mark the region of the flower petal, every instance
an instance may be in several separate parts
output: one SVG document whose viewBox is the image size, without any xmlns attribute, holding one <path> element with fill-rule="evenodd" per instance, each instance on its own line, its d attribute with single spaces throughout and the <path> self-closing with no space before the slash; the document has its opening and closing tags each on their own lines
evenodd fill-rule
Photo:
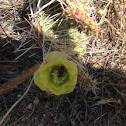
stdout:
<svg viewBox="0 0 126 126">
<path fill-rule="evenodd" d="M 76 85 L 77 79 L 77 68 L 76 64 L 72 61 L 61 59 L 63 58 L 59 58 L 56 60 L 57 59 L 53 60 L 52 60 L 43 66 L 41 67 L 40 68 L 37 74 L 35 75 L 34 80 L 35 83 L 41 90 L 46 91 L 44 90 L 51 92 L 52 94 L 59 95 L 68 93 L 72 92 Z M 63 66 L 65 70 L 62 74 L 64 75 L 60 77 L 59 76 L 57 73 L 57 70 L 60 70 L 56 68 L 62 68 L 60 67 Z M 52 69 L 54 69 L 53 72 L 53 74 L 50 72 L 52 72 Z M 55 82 L 56 77 L 54 77 L 57 76 L 57 80 Z M 54 73 L 55 76 L 52 76 Z M 56 69 L 56 72 L 54 72 L 55 70 Z M 67 76 L 69 77 L 66 77 Z"/>
</svg>

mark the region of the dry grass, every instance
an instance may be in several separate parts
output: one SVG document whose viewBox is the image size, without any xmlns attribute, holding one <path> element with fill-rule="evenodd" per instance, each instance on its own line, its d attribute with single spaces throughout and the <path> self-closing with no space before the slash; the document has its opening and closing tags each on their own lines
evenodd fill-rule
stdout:
<svg viewBox="0 0 126 126">
<path fill-rule="evenodd" d="M 82 69 L 83 75 L 90 76 L 92 81 L 96 82 L 97 86 L 97 90 L 86 90 L 83 77 L 79 73 L 78 79 L 78 83 L 74 91 L 69 94 L 61 96 L 47 95 L 47 93 L 42 91 L 33 83 L 29 89 L 28 85 L 32 79 L 27 80 L 12 91 L 5 95 L 0 97 L 0 119 L 1 121 L 6 112 L 9 112 L 9 108 L 21 97 L 21 100 L 10 112 L 3 122 L 2 126 L 20 126 L 24 125 L 45 126 L 95 126 L 126 126 L 126 116 L 126 50 L 126 0 L 90 0 L 90 13 L 98 26 L 98 32 L 89 32 L 88 35 L 89 39 L 87 49 L 81 57 L 80 61 L 78 61 L 77 57 L 68 51 L 69 58 L 76 62 L 78 66 Z M 0 9 L 0 76 L 0 84 L 3 84 L 44 59 L 47 53 L 52 50 L 57 50 L 64 51 L 64 46 L 68 46 L 71 39 L 66 40 L 62 39 L 64 34 L 63 31 L 55 31 L 55 37 L 51 32 L 49 37 L 48 32 L 55 24 L 59 24 L 58 27 L 61 27 L 66 18 L 62 12 L 70 4 L 64 0 L 58 0 L 57 4 L 52 0 L 50 3 L 50 0 L 31 0 L 27 1 L 17 0 L 5 0 L 2 2 L 0 1 L 1 6 Z M 42 20 L 41 24 L 43 23 L 47 25 L 41 33 L 40 25 L 37 22 L 40 17 L 45 14 L 49 16 L 47 20 Z M 40 100 L 36 105 L 34 101 L 36 98 Z M 47 22 L 49 18 L 55 21 L 53 22 Z M 24 96 L 26 90 L 29 92 Z M 74 21 L 74 24 L 77 28 L 77 25 Z M 65 41 L 64 45 L 61 41 Z M 54 30 L 50 31 L 54 33 Z"/>
</svg>

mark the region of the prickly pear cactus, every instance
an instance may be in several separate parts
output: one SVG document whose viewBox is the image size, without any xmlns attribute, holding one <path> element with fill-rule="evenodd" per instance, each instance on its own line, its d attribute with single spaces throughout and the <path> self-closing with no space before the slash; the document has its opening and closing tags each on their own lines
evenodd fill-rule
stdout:
<svg viewBox="0 0 126 126">
<path fill-rule="evenodd" d="M 89 41 L 87 34 L 86 34 L 84 29 L 86 29 L 86 32 L 91 30 L 93 31 L 97 31 L 97 26 L 94 21 L 90 16 L 89 12 L 89 6 L 87 2 L 87 0 L 81 0 L 83 1 L 77 0 L 64 0 L 65 4 L 65 9 L 62 10 L 64 11 L 54 14 L 56 15 L 51 15 L 47 13 L 43 10 L 39 12 L 39 13 L 36 17 L 36 21 L 35 26 L 37 30 L 38 28 L 39 33 L 40 33 L 44 36 L 45 36 L 46 41 L 45 44 L 46 47 L 46 44 L 49 45 L 48 40 L 52 42 L 52 49 L 64 52 L 71 56 L 75 59 L 81 64 L 81 59 L 85 58 L 83 56 Z M 95 81 L 85 72 L 81 73 L 81 75 L 79 71 L 79 76 L 81 80 L 83 80 L 84 85 L 83 86 L 85 89 L 90 90 L 91 90 L 96 88 L 96 81 Z M 62 18 L 61 19 L 59 15 L 61 15 Z M 54 9 L 55 11 L 55 6 Z"/>
<path fill-rule="evenodd" d="M 87 32 L 89 29 L 92 30 L 97 31 L 98 29 L 98 25 L 97 27 L 96 23 L 93 18 L 90 17 L 90 8 L 88 0 L 66 0 L 67 6 L 65 11 L 67 18 L 73 19 L 78 25 L 78 26 L 80 29 L 80 31 L 86 30 Z"/>
</svg>

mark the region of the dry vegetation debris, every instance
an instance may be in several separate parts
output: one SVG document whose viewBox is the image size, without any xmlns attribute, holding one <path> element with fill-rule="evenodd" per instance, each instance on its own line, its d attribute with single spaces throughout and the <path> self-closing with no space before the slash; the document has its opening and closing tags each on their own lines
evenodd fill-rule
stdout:
<svg viewBox="0 0 126 126">
<path fill-rule="evenodd" d="M 93 76 L 93 79 L 97 80 L 97 90 L 93 91 L 88 91 L 83 88 L 83 80 L 79 79 L 78 84 L 73 92 L 69 94 L 61 96 L 47 95 L 47 93 L 42 91 L 33 83 L 30 88 L 27 94 L 14 108 L 9 114 L 2 124 L 4 126 L 26 126 L 30 125 L 39 126 L 98 126 L 126 126 L 126 0 L 91 0 L 90 4 L 91 8 L 91 14 L 94 16 L 99 28 L 98 32 L 89 33 L 89 43 L 85 52 L 81 60 L 82 64 L 88 73 L 88 74 Z M 0 2 L 0 70 L 0 86 L 9 81 L 27 69 L 28 69 L 38 63 L 44 58 L 46 53 L 51 50 L 58 50 L 58 47 L 55 46 L 53 42 L 51 42 L 52 46 L 49 46 L 51 40 L 49 38 L 43 37 L 41 33 L 39 33 L 39 29 L 35 29 L 35 26 L 32 25 L 36 23 L 34 17 L 36 13 L 39 13 L 39 9 L 45 5 L 51 1 L 49 0 L 28 0 L 5 0 Z M 31 80 L 31 77 L 10 92 L 3 96 L 0 96 L 0 121 L 5 114 L 9 109 L 23 94 L 26 91 Z M 66 1 L 58 0 L 56 8 L 60 6 L 59 10 L 62 9 L 62 5 Z M 52 16 L 55 12 L 51 13 L 49 10 L 48 13 Z M 37 4 L 39 8 L 37 11 L 36 9 Z M 44 9 L 48 11 L 48 6 Z M 53 4 L 50 6 L 55 8 Z M 63 20 L 65 18 L 60 18 Z M 44 43 L 47 42 L 47 45 Z"/>
</svg>

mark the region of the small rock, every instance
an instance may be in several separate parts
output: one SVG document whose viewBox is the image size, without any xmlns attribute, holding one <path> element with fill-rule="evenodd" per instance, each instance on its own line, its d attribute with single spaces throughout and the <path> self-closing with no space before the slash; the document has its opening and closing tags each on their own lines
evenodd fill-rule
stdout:
<svg viewBox="0 0 126 126">
<path fill-rule="evenodd" d="M 98 64 L 94 64 L 93 67 L 97 69 L 100 69 L 102 67 Z"/>
<path fill-rule="evenodd" d="M 34 106 L 35 105 L 38 105 L 39 101 L 40 100 L 36 97 L 33 101 Z"/>
<path fill-rule="evenodd" d="M 124 71 L 126 71 L 126 65 L 124 65 L 123 68 Z"/>
<path fill-rule="evenodd" d="M 21 96 L 21 94 L 18 94 L 17 97 L 20 98 Z"/>
<path fill-rule="evenodd" d="M 31 103 L 27 106 L 29 108 L 27 109 L 32 109 L 32 103 Z"/>
<path fill-rule="evenodd" d="M 113 67 L 114 69 L 117 65 L 117 63 L 113 62 L 111 62 L 112 69 Z"/>
</svg>

